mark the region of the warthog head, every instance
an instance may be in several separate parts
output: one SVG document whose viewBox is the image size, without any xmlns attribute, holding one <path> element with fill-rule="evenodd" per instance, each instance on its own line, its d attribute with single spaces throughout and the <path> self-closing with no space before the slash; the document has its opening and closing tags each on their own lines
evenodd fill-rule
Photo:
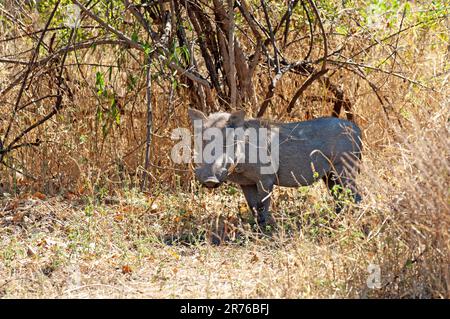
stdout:
<svg viewBox="0 0 450 319">
<path fill-rule="evenodd" d="M 197 180 L 203 185 L 209 188 L 216 188 L 226 181 L 228 175 L 234 166 L 236 161 L 235 150 L 235 142 L 234 137 L 230 139 L 226 136 L 232 134 L 233 129 L 243 126 L 245 113 L 244 111 L 239 111 L 232 113 L 214 113 L 208 116 L 197 110 L 189 109 L 188 113 L 194 126 L 194 137 L 196 140 L 196 146 L 195 154 L 197 166 L 195 173 Z"/>
</svg>

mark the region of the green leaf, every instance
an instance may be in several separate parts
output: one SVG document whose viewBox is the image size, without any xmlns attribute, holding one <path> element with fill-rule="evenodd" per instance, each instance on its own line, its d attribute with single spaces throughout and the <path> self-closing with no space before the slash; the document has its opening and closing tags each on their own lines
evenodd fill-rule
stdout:
<svg viewBox="0 0 450 319">
<path fill-rule="evenodd" d="M 145 54 L 148 55 L 152 52 L 151 46 L 147 43 L 143 43 L 145 44 L 143 45 Z"/>
<path fill-rule="evenodd" d="M 129 74 L 127 80 L 127 85 L 128 91 L 132 91 L 136 86 L 137 82 L 137 78 L 135 77 L 131 74 Z"/>
<path fill-rule="evenodd" d="M 409 269 L 413 267 L 414 263 L 415 262 L 410 259 L 408 259 L 405 265 L 407 269 L 408 267 Z"/>
<path fill-rule="evenodd" d="M 117 125 L 120 125 L 120 111 L 118 107 L 117 106 L 117 101 L 115 97 L 114 97 L 111 102 L 111 118 L 115 121 Z"/>
<path fill-rule="evenodd" d="M 112 78 L 112 67 L 111 65 L 108 69 L 108 78 L 110 82 Z"/>
<path fill-rule="evenodd" d="M 136 31 L 134 32 L 133 33 L 131 37 L 132 41 L 137 42 L 139 42 L 138 35 Z"/>
<path fill-rule="evenodd" d="M 102 95 L 106 95 L 105 84 L 104 80 L 103 75 L 101 72 L 97 72 L 96 75 L 96 83 L 97 93 L 99 96 Z"/>
</svg>

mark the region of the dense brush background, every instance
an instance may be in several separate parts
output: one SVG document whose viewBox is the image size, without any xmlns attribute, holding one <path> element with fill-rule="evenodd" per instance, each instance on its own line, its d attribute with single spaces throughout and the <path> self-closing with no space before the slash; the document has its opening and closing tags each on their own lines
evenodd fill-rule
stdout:
<svg viewBox="0 0 450 319">
<path fill-rule="evenodd" d="M 85 13 L 75 32 L 66 26 L 70 1 L 33 1 L 1 0 L 0 5 L 0 213 L 0 297 L 245 297 L 306 298 L 329 297 L 450 298 L 450 155 L 449 122 L 450 34 L 449 1 L 399 1 L 395 0 L 239 1 L 229 11 L 229 1 L 135 1 L 80 1 L 98 17 L 141 47 L 133 48 Z M 295 62 L 305 67 L 284 72 L 274 88 L 263 117 L 281 121 L 296 121 L 331 115 L 337 101 L 345 101 L 339 117 L 351 116 L 362 129 L 364 146 L 362 170 L 357 181 L 364 198 L 360 205 L 352 204 L 338 216 L 334 216 L 333 201 L 322 184 L 294 189 L 276 189 L 271 211 L 280 226 L 267 237 L 258 234 L 239 188 L 230 184 L 208 193 L 195 182 L 190 165 L 175 165 L 170 158 L 173 128 L 189 126 L 187 107 L 208 111 L 245 109 L 248 117 L 255 117 L 261 109 L 277 70 Z M 227 44 L 216 52 L 217 87 L 208 90 L 183 74 L 183 68 L 210 83 L 214 82 L 202 48 L 214 59 L 213 41 Z M 325 46 L 328 72 L 305 89 L 289 113 L 287 106 L 310 74 L 321 70 Z M 367 286 L 370 264 L 380 266 L 381 284 L 376 290 Z M 161 41 L 161 51 L 130 9 L 135 7 Z M 235 72 L 230 71 L 230 34 L 244 61 L 235 62 Z M 151 138 L 149 164 L 145 167 L 149 98 L 151 103 Z M 240 66 L 256 61 L 249 83 L 243 83 Z M 233 12 L 233 30 L 227 33 L 221 28 L 230 21 L 220 14 Z M 213 28 L 206 34 L 194 28 L 205 18 Z M 146 65 L 149 52 L 152 56 L 149 89 Z M 269 31 L 277 26 L 274 50 Z M 58 104 L 58 95 L 63 99 L 53 115 L 41 122 Z M 293 3 L 288 25 L 283 17 Z M 254 19 L 243 16 L 242 4 Z M 87 42 L 76 50 L 63 50 Z M 233 98 L 233 80 L 238 97 Z M 343 93 L 339 98 L 330 87 Z"/>
</svg>

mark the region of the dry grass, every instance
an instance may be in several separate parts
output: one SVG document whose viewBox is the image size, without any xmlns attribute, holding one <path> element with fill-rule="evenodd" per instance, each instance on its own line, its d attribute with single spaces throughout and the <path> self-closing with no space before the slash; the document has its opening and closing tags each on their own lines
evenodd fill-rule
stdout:
<svg viewBox="0 0 450 319">
<path fill-rule="evenodd" d="M 359 298 L 450 298 L 450 159 L 448 61 L 448 32 L 445 22 L 432 28 L 412 28 L 398 39 L 399 57 L 396 63 L 388 59 L 384 69 L 397 68 L 409 77 L 421 80 L 430 90 L 382 73 L 368 72 L 368 78 L 380 88 L 380 93 L 389 101 L 387 118 L 368 83 L 347 70 L 339 70 L 332 79 L 341 84 L 352 103 L 357 122 L 363 130 L 364 138 L 363 168 L 358 180 L 364 199 L 359 206 L 352 205 L 337 217 L 333 215 L 333 203 L 321 183 L 309 188 L 276 190 L 272 209 L 279 226 L 268 238 L 257 235 L 240 191 L 229 184 L 215 192 L 207 192 L 198 187 L 186 167 L 174 166 L 169 157 L 171 147 L 170 132 L 174 127 L 187 127 L 185 89 L 177 89 L 172 97 L 164 80 L 154 86 L 154 133 L 150 191 L 144 194 L 135 190 L 142 172 L 143 154 L 142 142 L 145 138 L 144 79 L 140 62 L 124 57 L 120 71 L 113 67 L 112 80 L 105 85 L 116 92 L 121 109 L 120 126 L 106 115 L 100 121 L 97 110 L 110 107 L 110 101 L 97 96 L 94 83 L 97 70 L 107 74 L 108 67 L 85 65 L 77 67 L 75 56 L 68 56 L 68 71 L 73 99 L 64 98 L 65 107 L 57 116 L 27 137 L 30 142 L 39 137 L 44 143 L 38 148 L 22 148 L 7 159 L 9 164 L 34 177 L 35 181 L 4 166 L 0 167 L 2 194 L 0 206 L 0 297 L 50 298 L 65 297 L 156 297 L 160 298 L 235 297 L 315 298 L 330 297 Z M 310 103 L 306 98 L 290 117 L 283 113 L 289 99 L 301 84 L 298 75 L 287 75 L 282 79 L 267 116 L 283 120 L 301 120 L 330 113 L 331 106 L 326 100 L 326 91 L 319 85 L 313 85 L 306 95 L 323 98 Z M 121 51 L 111 47 L 106 55 L 101 50 L 77 53 L 78 62 L 112 64 Z M 37 104 L 16 119 L 12 134 L 16 134 L 48 110 L 48 104 Z M 375 29 L 351 38 L 344 54 L 366 47 L 372 35 L 381 37 L 382 30 Z M 376 65 L 389 55 L 390 46 L 385 43 L 367 52 L 363 58 L 365 64 Z M 369 289 L 367 285 L 369 263 L 381 267 L 381 289 Z M 40 82 L 28 92 L 24 102 L 52 90 L 47 86 L 48 74 L 39 74 Z M 30 45 L 25 41 L 0 42 L 1 57 L 25 49 Z M 268 75 L 262 70 L 255 76 L 257 97 L 261 100 L 267 89 Z M 0 86 L 9 82 L 15 69 L 0 63 Z M 300 44 L 290 48 L 286 53 L 291 60 L 302 58 L 307 47 Z M 4 99 L 2 108 L 11 107 L 18 90 L 12 90 Z M 219 246 L 211 245 L 214 232 L 227 239 Z M 133 74 L 137 78 L 136 89 L 129 91 L 125 89 Z M 342 38 L 330 35 L 330 48 L 338 45 Z M 0 20 L 1 31 L 10 32 L 9 25 Z M 1 117 L 0 132 L 2 137 L 7 121 Z M 246 106 L 248 113 L 256 114 L 258 106 Z M 102 128 L 105 124 L 109 127 L 106 135 Z M 313 52 L 313 57 L 320 57 L 320 52 Z"/>
<path fill-rule="evenodd" d="M 360 207 L 353 207 L 336 218 L 332 216 L 332 204 L 322 185 L 294 190 L 279 190 L 275 195 L 274 211 L 280 227 L 268 238 L 260 237 L 250 228 L 253 222 L 242 207 L 243 196 L 230 186 L 219 194 L 205 193 L 199 188 L 191 194 L 170 194 L 163 192 L 154 197 L 130 192 L 116 198 L 73 200 L 58 198 L 47 199 L 38 194 L 3 200 L 0 252 L 0 292 L 3 297 L 104 297 L 213 298 L 238 297 L 242 298 L 273 297 L 277 298 L 378 297 L 448 298 L 450 242 L 448 236 L 450 221 L 448 202 L 449 191 L 448 139 L 442 139 L 442 129 L 446 130 L 446 115 L 435 119 L 432 127 L 423 128 L 419 136 L 411 136 L 398 144 L 387 147 L 384 154 L 368 155 L 359 181 L 366 199 Z M 382 288 L 367 289 L 368 264 L 381 266 Z M 220 246 L 209 245 L 212 229 L 223 233 L 223 221 L 229 222 L 229 240 Z M 420 170 L 421 174 L 411 174 L 411 170 Z"/>
</svg>

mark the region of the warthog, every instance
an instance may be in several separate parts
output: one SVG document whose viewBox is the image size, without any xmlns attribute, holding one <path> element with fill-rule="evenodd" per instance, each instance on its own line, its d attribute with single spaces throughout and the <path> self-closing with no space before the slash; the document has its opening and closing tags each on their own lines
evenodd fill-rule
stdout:
<svg viewBox="0 0 450 319">
<path fill-rule="evenodd" d="M 302 122 L 284 123 L 273 123 L 259 119 L 244 119 L 245 111 L 239 111 L 232 113 L 213 113 L 208 116 L 197 110 L 189 109 L 188 114 L 193 122 L 196 134 L 203 133 L 201 139 L 205 139 L 205 132 L 212 128 L 217 132 L 222 132 L 223 137 L 229 136 L 231 129 L 241 129 L 246 132 L 251 129 L 258 131 L 264 128 L 268 132 L 261 135 L 266 136 L 268 141 L 264 145 L 261 138 L 256 141 L 257 147 L 252 148 L 248 135 L 240 139 L 244 146 L 235 148 L 235 153 L 227 153 L 227 149 L 230 145 L 227 138 L 223 139 L 223 150 L 215 153 L 209 161 L 201 161 L 195 171 L 196 177 L 201 184 L 209 188 L 217 187 L 227 180 L 239 184 L 242 189 L 248 204 L 261 227 L 272 220 L 269 212 L 270 200 L 270 195 L 275 185 L 287 187 L 296 187 L 310 185 L 320 179 L 324 181 L 335 198 L 339 198 L 344 190 L 350 190 L 355 202 L 359 202 L 361 198 L 356 189 L 354 179 L 361 156 L 361 132 L 357 125 L 349 121 L 332 117 L 326 117 Z M 272 170 L 262 171 L 263 167 L 268 167 L 259 159 L 251 161 L 251 153 L 261 149 L 269 150 Z M 341 209 L 341 204 L 337 201 L 336 208 L 337 214 Z M 237 133 L 233 136 L 234 146 L 238 144 L 236 137 Z M 206 146 L 202 145 L 200 151 L 204 151 Z"/>
</svg>

